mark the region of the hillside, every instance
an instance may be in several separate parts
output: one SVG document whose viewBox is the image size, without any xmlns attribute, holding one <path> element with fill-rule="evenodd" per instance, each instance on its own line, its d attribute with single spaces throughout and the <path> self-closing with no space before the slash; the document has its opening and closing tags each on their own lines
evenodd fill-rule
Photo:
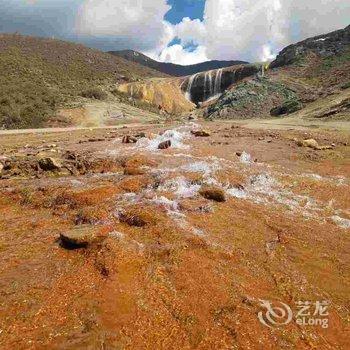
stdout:
<svg viewBox="0 0 350 350">
<path fill-rule="evenodd" d="M 19 128 L 44 126 L 46 121 L 54 115 L 59 106 L 66 106 L 75 101 L 81 96 L 103 99 L 106 95 L 106 91 L 111 91 L 117 83 L 122 82 L 135 81 L 150 77 L 160 77 L 165 75 L 162 73 L 126 60 L 81 45 L 57 40 L 32 37 L 15 34 L 0 34 L 0 128 Z"/>
<path fill-rule="evenodd" d="M 179 77 L 184 76 L 192 75 L 196 73 L 222 68 L 248 63 L 249 62 L 233 60 L 229 61 L 222 61 L 214 60 L 192 65 L 181 65 L 169 63 L 159 62 L 152 59 L 141 53 L 131 50 L 122 50 L 120 51 L 110 51 L 109 53 L 115 56 L 124 58 L 124 59 L 141 64 L 142 65 L 157 70 L 166 74 Z"/>
<path fill-rule="evenodd" d="M 223 94 L 217 101 L 207 108 L 204 115 L 209 118 L 242 119 L 255 117 L 260 118 L 265 118 L 273 116 L 284 116 L 301 110 L 298 115 L 309 118 L 325 118 L 350 119 L 350 101 L 347 91 L 350 87 L 350 25 L 344 29 L 311 38 L 289 46 L 282 50 L 275 60 L 270 65 L 264 77 L 257 76 L 234 86 Z M 311 113 L 302 113 L 305 108 L 312 103 Z M 328 107 L 322 102 L 327 98 Z M 318 109 L 318 104 L 323 105 Z"/>
</svg>

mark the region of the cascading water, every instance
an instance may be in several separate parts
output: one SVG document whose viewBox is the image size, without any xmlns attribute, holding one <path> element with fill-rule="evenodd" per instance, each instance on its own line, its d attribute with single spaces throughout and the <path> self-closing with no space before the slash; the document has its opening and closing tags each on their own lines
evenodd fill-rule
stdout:
<svg viewBox="0 0 350 350">
<path fill-rule="evenodd" d="M 216 74 L 214 86 L 214 96 L 219 95 L 221 92 L 222 77 L 223 69 L 218 69 L 216 72 Z"/>
<path fill-rule="evenodd" d="M 187 83 L 185 94 L 186 98 L 191 101 L 195 100 L 201 102 L 209 100 L 220 95 L 222 87 L 222 83 L 223 69 L 219 69 L 217 70 L 213 70 L 202 73 L 197 73 L 193 75 L 188 78 Z M 203 78 L 202 89 L 194 93 L 193 89 L 195 88 L 198 90 L 195 84 L 199 78 Z"/>
<path fill-rule="evenodd" d="M 193 84 L 195 80 L 199 74 L 200 73 L 197 73 L 193 75 L 189 78 L 185 94 L 185 96 L 190 102 L 192 99 L 192 97 L 191 92 Z"/>
</svg>

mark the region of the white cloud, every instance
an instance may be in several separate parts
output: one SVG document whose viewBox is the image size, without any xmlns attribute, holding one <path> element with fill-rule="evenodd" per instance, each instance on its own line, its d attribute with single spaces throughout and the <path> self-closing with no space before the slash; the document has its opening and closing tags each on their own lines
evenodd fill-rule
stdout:
<svg viewBox="0 0 350 350">
<path fill-rule="evenodd" d="M 345 27 L 350 21 L 350 11 L 349 0 L 207 0 L 205 10 L 203 22 L 186 18 L 179 24 L 174 27 L 174 32 L 185 44 L 189 41 L 193 41 L 204 47 L 208 59 L 241 59 L 253 61 L 264 60 L 271 60 L 284 47 L 292 43 L 320 34 Z M 191 60 L 190 55 L 186 55 L 186 59 Z M 192 54 L 197 56 L 196 51 Z"/>
<path fill-rule="evenodd" d="M 349 24 L 350 12 L 349 0 L 206 0 L 204 20 L 185 18 L 178 24 L 173 25 L 163 20 L 170 7 L 165 0 L 85 0 L 80 10 L 78 18 L 78 32 L 85 35 L 105 37 L 112 37 L 127 43 L 130 47 L 144 52 L 159 60 L 184 64 L 190 64 L 207 59 L 242 59 L 251 61 L 270 60 L 285 46 L 308 37 L 344 27 Z M 192 53 L 183 48 L 190 43 L 199 45 Z M 180 39 L 181 43 L 168 47 L 168 44 L 176 37 Z"/>
<path fill-rule="evenodd" d="M 176 64 L 187 65 L 199 63 L 203 62 L 208 60 L 206 53 L 206 48 L 203 46 L 199 46 L 193 51 L 188 51 L 184 49 L 182 45 L 177 44 L 166 48 L 161 52 L 160 56 L 154 58 L 156 58 L 163 62 L 176 63 Z"/>
<path fill-rule="evenodd" d="M 79 9 L 79 13 L 77 19 L 77 33 L 88 36 L 112 37 L 125 39 L 129 41 L 131 47 L 142 49 L 154 49 L 160 46 L 164 46 L 173 38 L 172 27 L 163 18 L 172 6 L 168 5 L 166 0 L 85 0 Z"/>
</svg>

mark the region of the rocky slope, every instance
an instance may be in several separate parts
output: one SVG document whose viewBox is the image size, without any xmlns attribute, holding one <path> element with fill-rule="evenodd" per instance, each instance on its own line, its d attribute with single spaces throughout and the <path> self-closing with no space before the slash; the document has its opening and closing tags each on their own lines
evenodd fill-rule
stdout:
<svg viewBox="0 0 350 350">
<path fill-rule="evenodd" d="M 215 102 L 206 109 L 204 115 L 209 118 L 224 118 L 228 119 L 257 117 L 262 118 L 290 114 L 297 111 L 311 103 L 320 102 L 324 111 L 323 99 L 330 96 L 327 100 L 330 104 L 328 109 L 332 113 L 316 113 L 317 108 L 312 108 L 313 112 L 302 116 L 311 118 L 328 117 L 346 119 L 350 119 L 349 101 L 343 91 L 350 88 L 350 26 L 344 29 L 305 40 L 301 42 L 287 47 L 278 55 L 275 61 L 271 63 L 264 77 L 255 77 L 249 81 L 237 84 L 227 91 Z"/>
<path fill-rule="evenodd" d="M 344 29 L 339 30 L 329 33 L 310 38 L 284 48 L 279 54 L 275 60 L 271 63 L 270 68 L 275 68 L 284 66 L 295 63 L 299 60 L 304 58 L 307 54 L 312 53 L 322 57 L 329 57 L 342 54 L 349 48 L 350 42 L 350 25 Z"/>
<path fill-rule="evenodd" d="M 23 127 L 36 127 L 43 126 L 50 117 L 54 116 L 57 109 L 61 106 L 65 106 L 78 99 L 82 95 L 87 98 L 103 99 L 108 91 L 114 88 L 117 82 L 133 81 L 149 77 L 166 76 L 159 72 L 126 60 L 92 49 L 72 43 L 56 40 L 9 34 L 0 34 L 0 127 L 10 128 Z"/>
<path fill-rule="evenodd" d="M 159 110 L 169 114 L 180 114 L 185 112 L 189 112 L 195 109 L 195 105 L 185 97 L 185 95 L 181 90 L 181 79 L 150 79 L 146 81 L 120 84 L 118 84 L 117 91 L 122 94 L 123 94 L 133 101 L 142 101 L 147 103 L 152 106 L 156 106 Z"/>
<path fill-rule="evenodd" d="M 226 61 L 222 61 L 214 60 L 192 65 L 181 65 L 170 63 L 159 62 L 152 59 L 141 53 L 131 50 L 123 50 L 121 51 L 110 51 L 109 53 L 116 56 L 121 57 L 127 60 L 138 63 L 142 65 L 159 71 L 170 75 L 179 77 L 183 76 L 192 75 L 196 73 L 222 68 L 229 67 L 234 65 L 245 64 L 249 62 L 234 60 Z"/>
</svg>

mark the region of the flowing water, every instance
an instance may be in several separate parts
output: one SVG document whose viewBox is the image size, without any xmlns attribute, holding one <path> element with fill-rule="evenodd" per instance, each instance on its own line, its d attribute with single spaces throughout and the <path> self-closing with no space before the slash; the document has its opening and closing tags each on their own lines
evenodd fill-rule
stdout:
<svg viewBox="0 0 350 350">
<path fill-rule="evenodd" d="M 167 207 L 169 217 L 173 218 L 176 223 L 192 232 L 196 232 L 196 228 L 191 226 L 187 221 L 186 214 L 181 211 L 181 201 L 188 198 L 195 199 L 201 198 L 199 192 L 202 185 L 213 185 L 222 189 L 228 198 L 232 197 L 265 206 L 278 208 L 285 210 L 287 215 L 297 215 L 305 219 L 315 219 L 323 222 L 328 219 L 336 223 L 339 227 L 346 228 L 350 226 L 349 220 L 343 218 L 341 210 L 334 208 L 328 203 L 323 203 L 311 197 L 295 193 L 291 190 L 292 184 L 287 170 L 275 169 L 267 164 L 255 162 L 249 153 L 243 151 L 241 156 L 234 161 L 223 158 L 211 156 L 200 156 L 196 154 L 191 141 L 193 140 L 190 131 L 197 128 L 197 124 L 189 123 L 189 124 L 168 130 L 152 139 L 142 138 L 134 145 L 129 148 L 130 154 L 143 154 L 157 159 L 158 167 L 149 170 L 159 181 L 157 188 L 149 187 L 143 193 L 136 195 L 131 193 L 123 196 L 123 200 L 118 203 L 124 207 L 130 204 L 136 204 L 147 205 L 147 203 L 160 204 Z M 243 174 L 245 179 L 239 186 L 229 180 L 222 181 L 222 174 L 230 175 Z M 158 150 L 157 145 L 166 140 L 172 140 L 171 154 Z M 216 86 L 214 90 L 218 91 L 217 83 L 220 79 L 220 72 L 216 73 Z M 191 174 L 197 174 L 195 181 L 191 178 Z M 302 177 L 308 177 L 308 174 L 301 174 Z M 210 205 L 206 210 L 211 210 Z"/>
<path fill-rule="evenodd" d="M 208 71 L 201 73 L 197 73 L 189 77 L 187 81 L 187 85 L 185 93 L 185 96 L 188 100 L 193 101 L 193 96 L 192 92 L 194 84 L 201 75 L 203 75 L 203 95 L 204 101 L 206 101 L 217 97 L 221 94 L 222 90 L 222 83 L 223 69 L 214 70 Z"/>
</svg>

